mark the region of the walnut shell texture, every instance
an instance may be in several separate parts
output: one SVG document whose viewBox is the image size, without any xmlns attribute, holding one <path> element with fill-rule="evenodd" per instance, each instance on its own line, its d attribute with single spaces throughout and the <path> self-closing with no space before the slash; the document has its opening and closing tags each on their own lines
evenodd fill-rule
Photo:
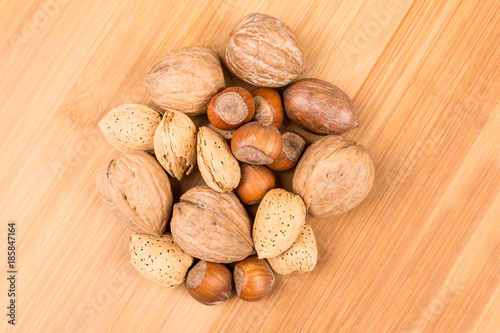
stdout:
<svg viewBox="0 0 500 333">
<path fill-rule="evenodd" d="M 306 214 L 306 209 L 304 203 L 300 197 L 283 189 L 272 189 L 265 195 L 260 204 L 257 211 L 253 227 L 253 239 L 256 251 L 260 259 L 276 257 L 290 248 L 297 238 L 305 222 Z"/>
<path fill-rule="evenodd" d="M 180 202 L 174 205 L 171 226 L 173 237 L 183 250 L 194 257 L 211 262 L 224 263 L 236 262 L 245 258 L 254 252 L 251 234 L 251 221 L 244 207 L 233 192 L 220 193 L 205 186 L 197 186 L 184 193 L 180 198 Z"/>
<path fill-rule="evenodd" d="M 245 16 L 231 33 L 225 53 L 225 62 L 229 70 L 241 79 L 253 85 L 261 87 L 281 87 L 289 83 L 302 73 L 304 66 L 304 56 L 296 37 L 287 25 L 272 16 L 256 13 Z"/>
<path fill-rule="evenodd" d="M 350 99 L 342 90 L 330 83 L 319 79 L 303 79 L 293 83 L 284 91 L 284 102 L 286 114 L 292 122 L 306 130 L 319 134 L 339 134 L 355 128 L 359 126 L 359 121 L 355 110 Z"/>
<path fill-rule="evenodd" d="M 161 120 L 161 114 L 157 111 L 141 104 L 123 104 L 110 111 L 99 121 L 98 125 L 108 142 L 115 148 L 124 152 L 138 150 L 149 151 L 153 151 L 154 133 Z"/>
<path fill-rule="evenodd" d="M 133 266 L 142 276 L 158 285 L 169 288 L 174 287 L 184 282 L 188 270 L 193 262 L 193 258 L 182 250 L 174 241 L 172 235 L 168 233 L 160 236 L 155 236 L 135 233 L 130 236 L 130 245 L 131 261 Z"/>
<path fill-rule="evenodd" d="M 210 188 L 219 192 L 226 192 L 231 191 L 239 185 L 241 174 L 240 167 L 237 160 L 232 154 L 228 142 L 218 134 L 206 127 L 200 127 L 198 131 L 197 144 L 197 156 L 198 166 L 203 179 Z"/>
<path fill-rule="evenodd" d="M 165 229 L 173 204 L 173 198 L 169 180 L 167 175 L 154 157 L 144 152 L 137 151 L 123 154 L 109 163 L 105 171 L 98 176 L 96 184 L 103 200 L 119 220 L 126 226 L 135 232 L 156 235 L 161 235 Z"/>
<path fill-rule="evenodd" d="M 275 272 L 282 275 L 286 275 L 295 272 L 305 273 L 313 270 L 317 264 L 318 254 L 317 245 L 313 230 L 310 225 L 304 225 L 297 239 L 289 249 L 275 258 L 268 258 L 267 261 Z"/>
<path fill-rule="evenodd" d="M 224 77 L 219 56 L 212 50 L 201 46 L 183 48 L 168 54 L 153 65 L 145 81 L 147 91 L 153 101 L 166 110 L 173 110 L 183 112 L 190 116 L 206 113 L 207 107 L 212 97 L 225 87 Z"/>
<path fill-rule="evenodd" d="M 336 135 L 330 135 L 312 144 L 305 152 L 297 165 L 293 178 L 293 192 L 300 195 L 306 204 L 308 215 L 315 217 L 330 217 L 342 214 L 350 210 L 363 201 L 370 191 L 373 185 L 375 173 L 374 165 L 365 148 L 351 139 Z"/>
<path fill-rule="evenodd" d="M 157 127 L 154 139 L 154 149 L 157 160 L 171 176 L 181 180 L 184 175 L 189 175 L 194 168 L 196 161 L 196 127 L 192 120 L 185 114 L 177 111 L 166 111 L 161 122 Z"/>
</svg>

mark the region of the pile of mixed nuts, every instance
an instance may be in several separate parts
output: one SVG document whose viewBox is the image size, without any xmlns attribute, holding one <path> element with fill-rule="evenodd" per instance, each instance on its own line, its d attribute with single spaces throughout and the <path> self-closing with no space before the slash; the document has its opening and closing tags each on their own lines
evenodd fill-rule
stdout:
<svg viewBox="0 0 500 333">
<path fill-rule="evenodd" d="M 154 64 L 146 78 L 147 93 L 159 107 L 157 111 L 144 105 L 130 104 L 122 105 L 110 111 L 98 124 L 109 144 L 125 153 L 109 163 L 97 179 L 97 186 L 104 201 L 116 216 L 135 233 L 130 236 L 131 261 L 134 267 L 147 279 L 161 286 L 173 287 L 183 283 L 191 296 L 203 304 L 211 305 L 223 302 L 231 296 L 233 284 L 239 297 L 247 301 L 256 301 L 266 296 L 273 286 L 274 272 L 285 275 L 295 272 L 310 272 L 316 266 L 318 254 L 315 237 L 311 226 L 306 223 L 306 216 L 325 218 L 345 213 L 356 206 L 368 195 L 374 180 L 374 166 L 366 150 L 352 140 L 338 135 L 359 125 L 356 113 L 348 96 L 333 84 L 317 79 L 304 79 L 291 83 L 304 69 L 304 57 L 296 38 L 290 29 L 278 19 L 262 14 L 250 14 L 231 33 L 224 57 L 224 63 L 231 72 L 243 81 L 259 87 L 251 92 L 241 87 L 226 87 L 220 58 L 215 52 L 202 46 L 184 48 L 167 55 Z M 180 197 L 180 201 L 174 205 L 168 174 L 179 180 L 193 171 L 196 164 L 206 185 L 191 188 Z M 281 129 L 286 118 L 305 130 L 326 136 L 306 148 L 306 140 L 301 134 Z M 275 187 L 275 173 L 295 168 L 292 193 Z M 197 128 L 189 116 L 204 114 L 208 115 L 209 125 Z M 244 205 L 259 204 L 254 222 L 249 216 Z M 282 97 L 274 88 L 287 86 Z M 165 232 L 169 216 L 171 233 Z M 191 268 L 195 258 L 200 260 Z"/>
</svg>

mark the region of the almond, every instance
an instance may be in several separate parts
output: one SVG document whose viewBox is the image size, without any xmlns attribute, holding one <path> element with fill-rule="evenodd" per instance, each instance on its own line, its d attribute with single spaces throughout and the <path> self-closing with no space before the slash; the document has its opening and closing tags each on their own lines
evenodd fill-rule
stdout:
<svg viewBox="0 0 500 333">
<path fill-rule="evenodd" d="M 154 137 L 156 129 L 161 120 L 161 114 L 157 111 L 141 104 L 123 104 L 108 112 L 100 121 L 98 125 L 107 140 L 112 146 L 121 151 L 127 151 L 140 150 L 152 152 L 154 148 Z"/>
<path fill-rule="evenodd" d="M 166 111 L 162 120 L 156 130 L 154 141 L 154 149 L 157 160 L 169 174 L 171 176 L 181 180 L 184 175 L 189 175 L 192 171 L 196 163 L 196 127 L 192 120 L 184 113 L 176 111 Z"/>
<path fill-rule="evenodd" d="M 305 223 L 306 211 L 304 203 L 300 197 L 283 189 L 271 189 L 263 198 L 258 208 L 255 219 L 253 229 L 253 238 L 255 249 L 259 258 L 272 258 L 277 256 L 289 249 L 297 238 L 302 228 Z"/>
<path fill-rule="evenodd" d="M 305 273 L 313 270 L 316 265 L 318 257 L 318 253 L 316 241 L 313 230 L 310 225 L 304 225 L 297 239 L 288 250 L 274 258 L 269 258 L 267 259 L 270 265 L 275 272 L 282 275 L 286 275 L 295 272 Z"/>
<path fill-rule="evenodd" d="M 214 190 L 220 192 L 226 192 L 231 191 L 238 186 L 241 176 L 240 167 L 237 161 L 232 154 L 229 146 L 225 139 L 218 134 L 206 127 L 201 127 L 198 132 L 197 143 L 197 160 L 200 172 L 207 185 Z"/>
<path fill-rule="evenodd" d="M 176 286 L 184 282 L 187 272 L 193 262 L 193 258 L 182 250 L 174 241 L 172 235 L 168 233 L 160 236 L 155 236 L 135 233 L 130 236 L 130 245 L 131 261 L 133 266 L 142 276 L 156 284 L 164 287 L 171 288 Z"/>
</svg>

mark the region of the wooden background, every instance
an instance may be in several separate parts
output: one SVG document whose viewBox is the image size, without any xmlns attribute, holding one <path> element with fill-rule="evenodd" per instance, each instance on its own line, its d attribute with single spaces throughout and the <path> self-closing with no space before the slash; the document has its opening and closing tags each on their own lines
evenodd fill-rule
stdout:
<svg viewBox="0 0 500 333">
<path fill-rule="evenodd" d="M 75 1 L 63 0 L 21 1 L 5 0 L 0 3 L 1 198 L 0 223 L 2 276 L 0 280 L 1 331 L 11 331 L 4 313 L 7 305 L 6 238 L 8 220 L 18 222 L 17 332 L 118 332 L 275 331 L 424 332 L 500 332 L 500 158 L 500 2 L 496 0 L 470 1 L 447 0 L 269 1 L 220 0 L 208 1 Z M 361 127 L 346 134 L 368 149 L 377 169 L 375 185 L 367 199 L 352 212 L 329 220 L 310 219 L 318 241 L 320 258 L 315 272 L 278 278 L 271 295 L 259 303 L 246 303 L 235 297 L 221 305 L 209 308 L 195 302 L 182 287 L 168 291 L 141 278 L 129 263 L 128 234 L 101 202 L 93 182 L 97 173 L 117 152 L 108 145 L 95 124 L 109 109 L 126 102 L 151 104 L 142 84 L 149 67 L 164 54 L 184 46 L 206 45 L 221 54 L 231 30 L 244 15 L 253 12 L 268 13 L 288 23 L 303 46 L 307 63 L 303 76 L 325 79 L 347 91 L 359 111 Z M 197 173 L 187 178 L 183 185 L 173 182 L 176 194 L 203 181 Z M 280 176 L 283 187 L 290 188 L 291 171 Z"/>
</svg>

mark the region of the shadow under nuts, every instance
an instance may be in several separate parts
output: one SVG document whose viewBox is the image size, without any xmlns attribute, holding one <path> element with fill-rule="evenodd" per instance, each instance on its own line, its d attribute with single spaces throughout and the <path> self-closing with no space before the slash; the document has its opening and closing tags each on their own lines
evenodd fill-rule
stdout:
<svg viewBox="0 0 500 333">
<path fill-rule="evenodd" d="M 156 159 L 147 153 L 139 152 L 124 153 L 110 162 L 105 170 L 98 177 L 96 183 L 98 189 L 104 202 L 122 223 L 135 232 L 156 235 L 161 235 L 165 229 L 172 208 L 173 198 L 170 183 L 167 175 Z"/>
<path fill-rule="evenodd" d="M 244 207 L 233 192 L 219 193 L 205 186 L 197 186 L 184 193 L 180 198 L 180 202 L 174 205 L 171 223 L 171 230 L 176 243 L 186 252 L 197 258 L 211 262 L 224 263 L 231 263 L 245 258 L 254 252 L 251 234 L 251 227 L 252 223 Z"/>
<path fill-rule="evenodd" d="M 223 264 L 208 262 L 201 260 L 187 274 L 185 285 L 188 292 L 195 300 L 205 305 L 215 305 L 225 301 L 231 296 L 233 280 L 231 271 Z"/>
<path fill-rule="evenodd" d="M 234 278 L 236 293 L 242 300 L 251 302 L 260 300 L 269 294 L 272 289 L 274 282 L 274 274 L 266 260 L 260 259 L 254 256 L 251 256 L 244 260 L 237 263 L 234 270 Z"/>
<path fill-rule="evenodd" d="M 213 50 L 200 46 L 194 47 L 186 47 L 168 54 L 154 64 L 147 76 L 145 83 L 147 92 L 153 101 L 161 107 L 165 109 L 183 112 L 190 116 L 206 113 L 207 107 L 212 97 L 221 90 L 225 88 L 225 84 L 223 72 L 219 56 Z"/>
<path fill-rule="evenodd" d="M 286 24 L 271 16 L 263 14 L 254 13 L 244 17 L 231 33 L 225 53 L 225 62 L 229 70 L 241 79 L 253 85 L 263 87 L 279 87 L 284 86 L 293 80 L 302 73 L 304 66 L 304 56 L 296 37 Z"/>
<path fill-rule="evenodd" d="M 351 139 L 336 135 L 330 135 L 312 144 L 305 152 L 297 165 L 293 178 L 293 191 L 302 197 L 305 203 L 308 215 L 321 218 L 339 215 L 351 210 L 364 200 L 373 186 L 375 171 L 373 163 L 365 148 Z"/>
<path fill-rule="evenodd" d="M 251 122 L 242 126 L 235 132 L 231 141 L 231 150 L 235 158 L 242 162 L 257 165 L 265 165 L 273 163 L 280 155 L 283 147 L 283 141 L 280 133 L 274 126 L 266 126 L 257 122 Z"/>
<path fill-rule="evenodd" d="M 292 122 L 308 131 L 319 134 L 339 134 L 358 127 L 359 123 L 356 112 L 349 97 L 339 88 L 325 81 L 317 79 L 303 79 L 294 83 L 285 90 L 284 95 L 284 102 L 286 114 Z"/>
</svg>

